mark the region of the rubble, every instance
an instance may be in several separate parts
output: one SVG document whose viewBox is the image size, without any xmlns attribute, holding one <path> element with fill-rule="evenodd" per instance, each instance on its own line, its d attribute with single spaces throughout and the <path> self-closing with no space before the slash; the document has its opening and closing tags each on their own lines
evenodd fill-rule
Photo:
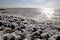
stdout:
<svg viewBox="0 0 60 40">
<path fill-rule="evenodd" d="M 0 40 L 56 40 L 60 39 L 60 35 L 59 37 L 60 33 L 60 30 L 54 26 L 54 24 L 49 22 L 47 23 L 43 22 L 39 23 L 36 21 L 32 19 L 26 19 L 22 17 L 10 16 L 5 15 L 1 15 L 0 18 Z"/>
</svg>

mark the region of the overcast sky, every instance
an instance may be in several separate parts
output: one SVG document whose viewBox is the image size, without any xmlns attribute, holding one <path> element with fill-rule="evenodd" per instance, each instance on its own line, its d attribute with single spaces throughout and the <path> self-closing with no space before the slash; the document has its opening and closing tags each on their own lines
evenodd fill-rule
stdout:
<svg viewBox="0 0 60 40">
<path fill-rule="evenodd" d="M 59 8 L 60 6 L 60 0 L 0 0 L 0 8 L 11 7 L 54 7 Z"/>
</svg>

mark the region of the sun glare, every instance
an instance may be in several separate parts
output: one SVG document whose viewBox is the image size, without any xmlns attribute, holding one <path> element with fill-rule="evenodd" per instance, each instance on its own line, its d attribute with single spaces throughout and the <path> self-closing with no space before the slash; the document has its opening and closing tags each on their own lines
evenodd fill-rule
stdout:
<svg viewBox="0 0 60 40">
<path fill-rule="evenodd" d="M 51 20 L 53 18 L 54 14 L 54 9 L 52 8 L 40 8 L 42 9 L 37 9 L 37 11 L 35 11 L 40 13 L 34 17 L 34 19 L 41 20 Z"/>
<path fill-rule="evenodd" d="M 54 12 L 52 8 L 44 8 L 43 10 L 42 8 L 42 13 L 46 15 L 47 18 L 51 19 L 51 17 L 52 17 Z"/>
</svg>

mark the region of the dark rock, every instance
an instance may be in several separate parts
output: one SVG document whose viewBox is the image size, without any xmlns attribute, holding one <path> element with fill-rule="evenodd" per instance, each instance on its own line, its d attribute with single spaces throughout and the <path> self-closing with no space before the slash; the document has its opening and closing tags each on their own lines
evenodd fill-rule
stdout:
<svg viewBox="0 0 60 40">
<path fill-rule="evenodd" d="M 0 19 L 1 20 L 2 20 L 1 16 Z"/>
<path fill-rule="evenodd" d="M 19 40 L 24 40 L 20 38 Z"/>
<path fill-rule="evenodd" d="M 60 36 L 58 36 L 56 40 L 60 40 Z"/>
<path fill-rule="evenodd" d="M 5 29 L 2 27 L 1 26 L 0 31 L 3 31 Z"/>
<path fill-rule="evenodd" d="M 19 31 L 21 31 L 21 29 L 19 28 L 16 29 Z"/>
<path fill-rule="evenodd" d="M 8 40 L 15 40 L 15 39 L 14 35 L 13 37 Z"/>
<path fill-rule="evenodd" d="M 41 37 L 46 39 L 47 40 L 48 40 L 49 36 L 50 37 L 48 33 L 43 33 L 42 32 Z"/>
<path fill-rule="evenodd" d="M 40 38 L 41 35 L 37 33 L 34 34 L 34 35 L 36 38 Z"/>
<path fill-rule="evenodd" d="M 0 9 L 1 11 L 5 10 L 4 11 L 7 9 L 2 9 L 4 8 Z"/>
<path fill-rule="evenodd" d="M 15 23 L 20 24 L 19 20 L 18 22 Z"/>
<path fill-rule="evenodd" d="M 0 28 L 3 24 L 2 21 L 1 23 L 0 21 Z"/>
<path fill-rule="evenodd" d="M 6 24 L 4 24 L 4 27 L 8 27 L 8 25 Z"/>
<path fill-rule="evenodd" d="M 11 28 L 14 29 L 16 27 L 13 25 L 11 25 Z"/>
<path fill-rule="evenodd" d="M 9 22 L 14 22 L 11 20 L 9 20 Z"/>
<path fill-rule="evenodd" d="M 19 39 L 25 39 L 25 35 L 23 34 L 19 35 L 22 37 Z"/>
<path fill-rule="evenodd" d="M 8 25 L 9 28 L 14 29 L 15 29 L 15 26 L 13 25 Z"/>
<path fill-rule="evenodd" d="M 24 24 L 29 24 L 26 22 L 24 22 Z"/>
<path fill-rule="evenodd" d="M 25 26 L 23 25 L 20 27 L 23 29 L 25 29 Z"/>
<path fill-rule="evenodd" d="M 6 36 L 2 38 L 4 39 L 2 40 L 8 40 L 8 37 Z"/>
<path fill-rule="evenodd" d="M 37 31 L 37 29 L 35 28 L 33 28 L 33 32 Z"/>
<path fill-rule="evenodd" d="M 21 19 L 21 21 L 26 21 L 23 19 Z"/>
<path fill-rule="evenodd" d="M 38 32 L 41 34 L 44 32 L 40 31 Z"/>
</svg>

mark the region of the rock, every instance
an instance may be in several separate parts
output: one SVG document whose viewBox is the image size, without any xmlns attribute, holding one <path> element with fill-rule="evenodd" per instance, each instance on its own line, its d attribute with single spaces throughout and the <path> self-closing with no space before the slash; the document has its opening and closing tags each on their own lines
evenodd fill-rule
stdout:
<svg viewBox="0 0 60 40">
<path fill-rule="evenodd" d="M 15 40 L 15 37 L 14 36 L 9 39 L 10 40 Z"/>
<path fill-rule="evenodd" d="M 60 35 L 55 35 L 51 37 L 50 36 L 49 40 L 60 40 Z"/>
<path fill-rule="evenodd" d="M 58 36 L 56 40 L 60 40 L 60 36 Z"/>
<path fill-rule="evenodd" d="M 51 37 L 47 40 L 57 40 L 55 38 Z"/>
<path fill-rule="evenodd" d="M 11 33 L 12 32 L 10 28 L 5 28 L 4 33 Z"/>
<path fill-rule="evenodd" d="M 0 19 L 1 20 L 2 20 L 1 16 Z"/>
<path fill-rule="evenodd" d="M 9 28 L 14 29 L 15 29 L 15 26 L 13 25 L 8 25 Z"/>
<path fill-rule="evenodd" d="M 21 21 L 25 21 L 25 19 L 21 19 Z"/>
<path fill-rule="evenodd" d="M 13 22 L 13 20 L 11 19 L 9 19 L 9 22 Z"/>
<path fill-rule="evenodd" d="M 2 36 L 3 40 L 8 40 L 8 38 L 9 34 L 3 34 Z"/>
<path fill-rule="evenodd" d="M 34 40 L 43 40 L 38 38 L 37 38 Z"/>
<path fill-rule="evenodd" d="M 28 40 L 26 37 L 24 40 Z"/>
<path fill-rule="evenodd" d="M 36 33 L 35 32 L 34 37 L 40 38 L 40 34 Z"/>
<path fill-rule="evenodd" d="M 2 21 L 1 23 L 0 21 L 0 28 L 3 24 Z"/>
<path fill-rule="evenodd" d="M 0 27 L 0 31 L 3 31 L 5 28 L 4 27 Z"/>
<path fill-rule="evenodd" d="M 8 37 L 6 36 L 2 39 L 4 40 L 8 40 Z"/>
<path fill-rule="evenodd" d="M 23 29 L 25 29 L 25 26 L 23 25 L 20 27 Z"/>
<path fill-rule="evenodd" d="M 37 31 L 37 29 L 35 28 L 33 28 L 33 32 Z"/>
<path fill-rule="evenodd" d="M 39 23 L 34 20 L 30 19 L 24 19 L 23 17 L 9 16 L 5 15 L 7 16 L 4 15 L 2 16 L 0 16 L 1 19 L 2 17 L 2 20 L 0 20 L 0 36 L 1 34 L 0 38 L 1 37 L 3 38 L 0 40 L 4 39 L 5 40 L 9 39 L 7 40 L 58 40 L 59 39 L 60 40 L 60 35 L 59 37 L 60 33 L 60 30 L 59 32 L 60 28 L 56 26 L 52 23 L 48 22 L 47 23 L 43 22 Z M 1 33 L 1 31 L 2 31 L 2 32 Z"/>
<path fill-rule="evenodd" d="M 41 37 L 46 39 L 47 40 L 48 40 L 49 36 L 50 37 L 48 33 L 43 33 L 42 32 Z"/>
</svg>

